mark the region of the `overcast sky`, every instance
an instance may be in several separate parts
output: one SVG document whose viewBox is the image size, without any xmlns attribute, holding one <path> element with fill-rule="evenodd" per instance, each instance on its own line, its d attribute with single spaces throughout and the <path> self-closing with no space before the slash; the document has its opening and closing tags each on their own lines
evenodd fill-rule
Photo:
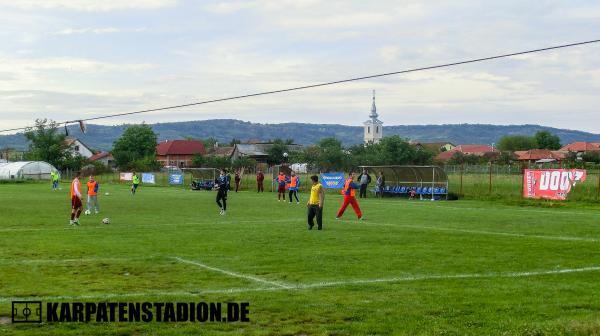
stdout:
<svg viewBox="0 0 600 336">
<path fill-rule="evenodd" d="M 482 1 L 321 1 L 303 0 L 253 1 L 114 0 L 0 0 L 0 128 L 28 126 L 37 118 L 49 118 L 59 121 L 172 105 L 405 69 L 600 38 L 600 1 L 563 1 L 525 0 Z M 386 125 L 462 123 L 520 124 L 527 123 L 582 130 L 600 133 L 600 43 L 538 54 L 328 87 L 103 121 L 106 125 L 130 122 L 162 122 L 222 118 L 233 118 L 262 123 L 294 122 L 360 124 L 368 118 L 372 89 L 376 90 L 380 118 Z"/>
</svg>

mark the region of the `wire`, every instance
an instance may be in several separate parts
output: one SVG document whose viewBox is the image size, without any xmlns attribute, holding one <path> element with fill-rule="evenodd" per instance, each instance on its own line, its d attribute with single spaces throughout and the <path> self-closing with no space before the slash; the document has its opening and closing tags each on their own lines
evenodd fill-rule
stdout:
<svg viewBox="0 0 600 336">
<path fill-rule="evenodd" d="M 70 124 L 77 123 L 81 121 L 90 121 L 139 114 L 201 105 L 206 104 L 247 98 L 307 89 L 328 86 L 362 80 L 408 73 L 450 67 L 472 63 L 481 62 L 520 55 L 529 54 L 559 49 L 591 44 L 600 42 L 600 39 L 586 41 L 561 45 L 510 53 L 455 62 L 397 71 L 333 81 L 315 84 L 263 92 L 242 95 L 178 105 L 121 113 L 106 115 L 84 119 L 61 122 L 56 124 Z M 24 130 L 30 127 L 20 127 L 18 128 L 6 129 L 0 130 L 0 133 L 12 131 Z"/>
</svg>

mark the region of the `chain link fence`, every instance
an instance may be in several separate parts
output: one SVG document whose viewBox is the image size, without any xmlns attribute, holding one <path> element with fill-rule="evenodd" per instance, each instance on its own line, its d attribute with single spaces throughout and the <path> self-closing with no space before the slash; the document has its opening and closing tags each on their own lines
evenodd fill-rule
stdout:
<svg viewBox="0 0 600 336">
<path fill-rule="evenodd" d="M 465 199 L 511 199 L 518 200 L 522 198 L 523 182 L 523 173 L 524 167 L 519 165 L 491 165 L 447 165 L 442 167 L 448 175 L 449 185 L 449 192 Z M 594 164 L 583 164 L 578 167 L 587 170 L 587 178 L 585 182 L 577 184 L 568 196 L 568 200 L 573 201 L 600 202 L 600 165 Z M 261 169 L 265 176 L 264 185 L 265 193 L 276 190 L 272 176 L 276 167 L 255 167 L 251 169 L 245 169 L 241 172 L 240 191 L 257 191 L 256 170 Z M 169 172 L 154 172 L 155 178 L 155 184 L 142 184 L 146 186 L 153 186 L 189 189 L 194 177 L 191 173 L 183 171 L 183 184 L 170 184 Z M 132 181 L 120 181 L 120 172 L 116 171 L 95 176 L 100 184 L 104 183 L 130 185 Z M 319 174 L 319 169 L 313 168 L 306 172 L 297 172 L 302 182 L 298 192 L 303 193 L 310 191 L 310 175 Z M 75 174 L 71 171 L 63 171 L 61 177 L 63 183 L 72 181 Z M 234 172 L 230 172 L 232 186 L 234 190 Z M 369 187 L 369 192 L 372 193 L 373 182 Z M 558 167 L 544 166 L 543 168 L 560 168 Z M 328 192 L 338 193 L 339 189 Z"/>
<path fill-rule="evenodd" d="M 449 165 L 443 167 L 447 174 L 449 179 L 449 190 L 460 197 L 470 199 L 484 199 L 488 198 L 497 199 L 521 199 L 523 188 L 523 177 L 524 167 L 520 166 L 506 166 L 490 164 L 491 165 Z M 568 200 L 577 201 L 589 201 L 596 202 L 600 201 L 600 166 L 592 164 L 581 167 L 587 171 L 587 178 L 585 182 L 577 184 L 569 193 Z"/>
</svg>

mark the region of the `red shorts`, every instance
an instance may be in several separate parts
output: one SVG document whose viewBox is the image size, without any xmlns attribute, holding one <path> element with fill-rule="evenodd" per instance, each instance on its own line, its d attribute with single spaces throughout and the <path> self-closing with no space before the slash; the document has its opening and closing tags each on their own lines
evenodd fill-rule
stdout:
<svg viewBox="0 0 600 336">
<path fill-rule="evenodd" d="M 285 193 L 285 185 L 283 186 L 278 186 L 278 193 Z"/>
<path fill-rule="evenodd" d="M 76 196 L 71 197 L 72 209 L 77 209 L 82 207 L 82 202 L 80 198 Z"/>
</svg>

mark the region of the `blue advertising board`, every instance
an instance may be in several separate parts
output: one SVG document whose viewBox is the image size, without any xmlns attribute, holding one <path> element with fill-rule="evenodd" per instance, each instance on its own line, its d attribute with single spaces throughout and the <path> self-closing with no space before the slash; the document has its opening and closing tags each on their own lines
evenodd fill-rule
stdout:
<svg viewBox="0 0 600 336">
<path fill-rule="evenodd" d="M 183 175 L 181 174 L 171 174 L 169 177 L 169 183 L 172 185 L 179 185 L 183 184 Z"/>
<path fill-rule="evenodd" d="M 155 175 L 151 173 L 142 173 L 142 183 L 155 184 Z"/>
<path fill-rule="evenodd" d="M 342 189 L 344 186 L 344 173 L 342 172 L 336 172 L 332 173 L 321 173 L 320 176 L 320 181 L 324 188 L 333 189 Z"/>
</svg>

